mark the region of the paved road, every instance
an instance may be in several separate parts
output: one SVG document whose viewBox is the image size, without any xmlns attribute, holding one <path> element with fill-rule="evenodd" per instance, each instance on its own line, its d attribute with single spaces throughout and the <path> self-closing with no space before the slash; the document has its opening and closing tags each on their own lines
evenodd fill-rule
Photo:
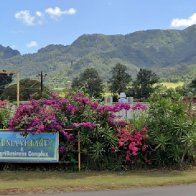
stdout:
<svg viewBox="0 0 196 196">
<path fill-rule="evenodd" d="M 148 188 L 137 188 L 139 189 L 133 188 L 135 189 L 121 190 L 104 191 L 90 192 L 77 192 L 69 193 L 53 194 L 49 194 L 35 195 L 38 196 L 196 196 L 196 184 L 192 184 L 194 185 L 173 186 L 164 187 Z"/>
</svg>

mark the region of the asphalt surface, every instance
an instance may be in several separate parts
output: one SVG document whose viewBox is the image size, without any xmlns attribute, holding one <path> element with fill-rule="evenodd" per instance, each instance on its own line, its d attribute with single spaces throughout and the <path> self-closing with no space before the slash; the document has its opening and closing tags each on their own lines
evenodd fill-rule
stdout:
<svg viewBox="0 0 196 196">
<path fill-rule="evenodd" d="M 74 192 L 70 193 L 50 194 L 39 194 L 35 196 L 196 196 L 196 184 L 192 184 L 192 185 L 171 186 L 164 187 L 148 188 L 138 188 L 122 190 L 103 191 L 89 192 Z"/>
</svg>

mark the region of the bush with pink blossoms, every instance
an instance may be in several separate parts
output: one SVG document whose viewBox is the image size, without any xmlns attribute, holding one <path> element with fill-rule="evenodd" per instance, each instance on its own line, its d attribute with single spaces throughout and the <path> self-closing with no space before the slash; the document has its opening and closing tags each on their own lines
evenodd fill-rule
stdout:
<svg viewBox="0 0 196 196">
<path fill-rule="evenodd" d="M 136 130 L 131 132 L 127 129 L 125 128 L 121 128 L 118 133 L 117 136 L 119 139 L 118 146 L 119 144 L 119 149 L 124 152 L 125 156 L 125 164 L 127 165 L 131 165 L 138 164 L 138 160 L 141 164 L 142 161 L 144 164 L 148 164 L 152 163 L 147 159 L 146 150 L 148 150 L 149 147 L 147 143 L 148 132 L 146 128 L 145 127 L 140 130 Z"/>
<path fill-rule="evenodd" d="M 118 103 L 111 106 L 102 106 L 98 101 L 93 101 L 80 92 L 76 93 L 68 93 L 64 99 L 56 96 L 46 100 L 32 100 L 25 104 L 20 105 L 17 109 L 12 119 L 10 120 L 9 125 L 10 129 L 18 129 L 25 130 L 25 132 L 34 132 L 38 133 L 45 132 L 60 132 L 60 147 L 59 145 L 60 160 L 66 162 L 76 163 L 77 159 L 77 130 L 79 130 L 80 134 L 82 154 L 82 166 L 89 169 L 108 169 L 120 167 L 124 161 L 128 152 L 124 152 L 119 145 L 120 138 L 116 136 L 122 133 L 118 131 L 127 126 L 127 122 L 116 117 L 115 113 L 123 109 L 127 110 L 131 109 L 131 105 Z M 137 151 L 138 145 L 132 147 L 136 159 L 137 155 Z"/>
</svg>

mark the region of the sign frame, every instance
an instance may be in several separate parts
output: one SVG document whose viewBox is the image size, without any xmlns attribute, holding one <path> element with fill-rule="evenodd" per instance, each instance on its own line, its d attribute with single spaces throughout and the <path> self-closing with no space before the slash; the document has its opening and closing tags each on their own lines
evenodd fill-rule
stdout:
<svg viewBox="0 0 196 196">
<path fill-rule="evenodd" d="M 0 129 L 0 162 L 9 163 L 58 163 L 59 161 L 59 133 L 57 132 L 31 133 L 26 134 L 28 135 L 24 135 L 24 131 L 20 131 L 4 130 Z"/>
</svg>

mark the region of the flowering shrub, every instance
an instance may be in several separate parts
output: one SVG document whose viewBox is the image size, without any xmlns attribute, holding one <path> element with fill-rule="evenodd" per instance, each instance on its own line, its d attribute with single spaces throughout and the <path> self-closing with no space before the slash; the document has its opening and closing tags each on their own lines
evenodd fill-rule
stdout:
<svg viewBox="0 0 196 196">
<path fill-rule="evenodd" d="M 144 143 L 144 132 L 136 132 L 130 135 L 126 142 L 124 141 L 123 147 L 118 144 L 122 143 L 122 138 L 125 137 L 123 131 L 127 125 L 127 122 L 116 117 L 115 113 L 123 109 L 128 110 L 142 108 L 143 106 L 135 105 L 131 106 L 128 104 L 122 103 L 118 103 L 111 106 L 104 106 L 96 101 L 92 101 L 90 98 L 86 97 L 81 93 L 68 93 L 64 99 L 60 98 L 56 95 L 47 100 L 32 100 L 29 102 L 18 107 L 13 117 L 8 124 L 11 129 L 21 129 L 27 132 L 34 132 L 38 133 L 43 132 L 60 132 L 60 142 L 59 149 L 61 162 L 62 161 L 75 163 L 77 159 L 77 135 L 75 130 L 80 130 L 80 135 L 82 154 L 82 158 L 83 166 L 93 169 L 107 169 L 115 166 L 118 161 L 120 166 L 127 156 L 133 156 L 136 158 L 139 154 L 140 149 Z M 130 140 L 131 136 L 136 139 Z M 130 143 L 128 147 L 127 149 L 127 143 Z M 122 149 L 120 152 L 118 148 Z M 122 156 L 122 159 L 118 158 Z"/>
<path fill-rule="evenodd" d="M 195 158 L 196 139 L 195 135 L 196 125 L 195 121 L 188 116 L 180 98 L 177 97 L 167 98 L 157 96 L 151 100 L 149 110 L 146 105 L 135 103 L 131 105 L 124 103 L 117 103 L 111 106 L 105 106 L 94 100 L 92 100 L 81 93 L 68 93 L 65 98 L 60 98 L 56 95 L 52 95 L 50 99 L 46 100 L 33 100 L 18 107 L 13 117 L 9 122 L 9 128 L 25 130 L 27 132 L 34 132 L 38 133 L 45 132 L 59 132 L 60 140 L 59 146 L 60 160 L 66 163 L 73 165 L 77 160 L 77 131 L 80 131 L 81 148 L 82 158 L 82 167 L 89 169 L 118 169 L 129 165 L 129 167 L 147 164 L 151 164 L 157 166 L 180 165 L 186 162 L 193 162 Z M 0 101 L 0 119 L 1 127 L 6 128 L 10 114 L 9 103 Z M 123 110 L 133 110 L 133 119 L 127 122 L 115 113 Z"/>
<path fill-rule="evenodd" d="M 131 132 L 125 128 L 121 128 L 118 133 L 117 136 L 119 139 L 118 146 L 119 144 L 119 149 L 125 152 L 125 161 L 128 163 L 134 164 L 138 160 L 138 156 L 142 156 L 141 157 L 146 164 L 150 164 L 150 160 L 147 160 L 146 155 L 145 157 L 145 152 L 148 148 L 149 147 L 147 143 L 146 145 L 146 138 L 148 137 L 146 128 L 142 128 L 141 130 L 138 130 Z"/>
<path fill-rule="evenodd" d="M 133 117 L 130 121 L 130 122 L 136 130 L 137 129 L 141 129 L 146 126 L 147 115 L 148 109 L 147 105 L 145 105 L 141 103 L 137 102 L 139 103 L 135 103 L 131 105 L 131 109 L 132 111 Z"/>
<path fill-rule="evenodd" d="M 143 111 L 147 110 L 147 105 L 145 105 L 139 102 L 133 104 L 129 107 L 133 110 L 142 110 L 140 111 L 144 110 Z"/>
</svg>

